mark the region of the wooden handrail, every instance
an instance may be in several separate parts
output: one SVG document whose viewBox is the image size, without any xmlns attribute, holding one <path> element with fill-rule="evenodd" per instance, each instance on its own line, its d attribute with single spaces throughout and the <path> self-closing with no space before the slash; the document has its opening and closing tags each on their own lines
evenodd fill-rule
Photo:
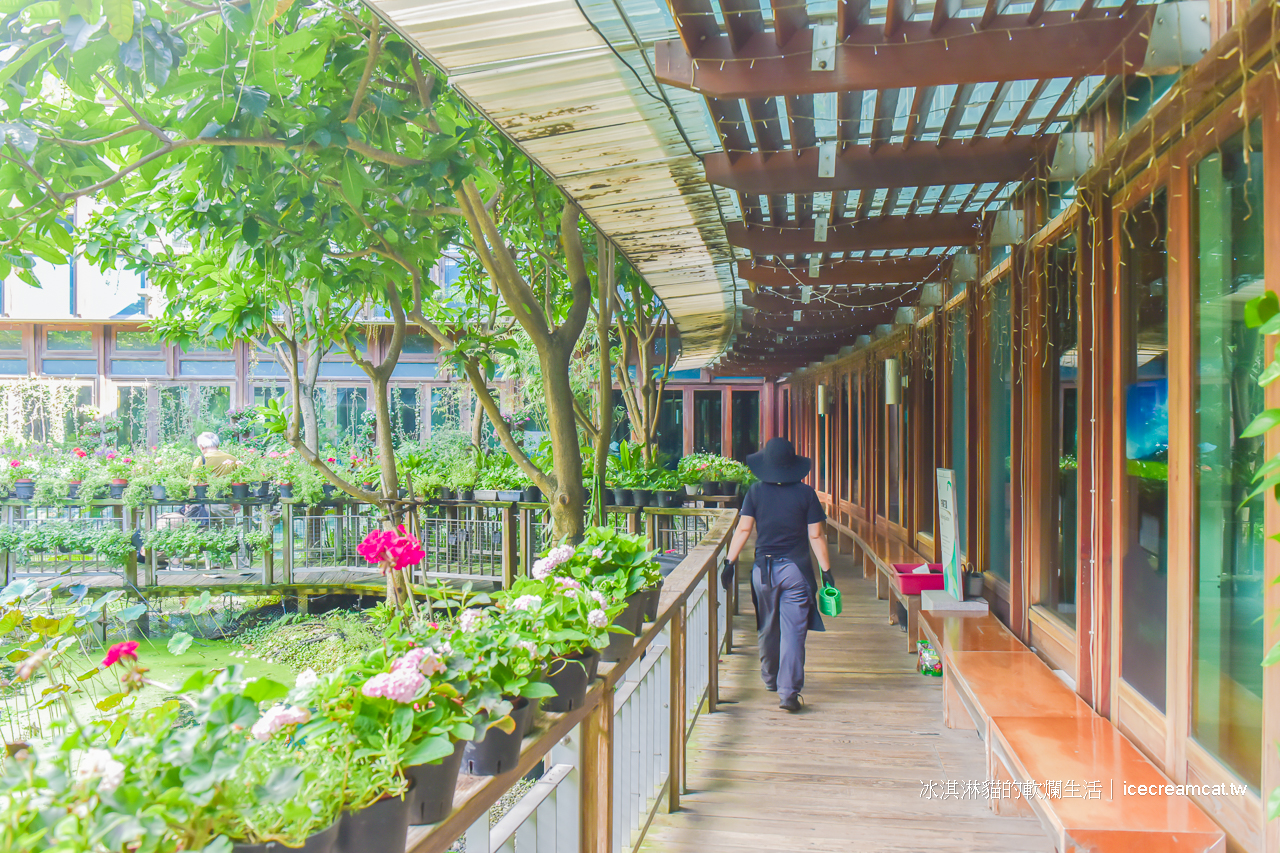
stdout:
<svg viewBox="0 0 1280 853">
<path fill-rule="evenodd" d="M 714 661 L 719 649 L 714 603 L 719 553 L 726 547 L 737 519 L 737 510 L 705 509 L 694 512 L 716 516 L 703 540 L 691 550 L 666 579 L 660 597 L 657 618 L 640 633 L 628 654 L 615 664 L 601 664 L 600 677 L 591 686 L 582 707 L 566 713 L 547 713 L 538 718 L 538 728 L 525 737 L 519 762 L 508 772 L 492 777 L 460 776 L 453 813 L 437 825 L 410 828 L 406 853 L 443 853 L 499 800 L 503 795 L 576 729 L 580 729 L 581 780 L 579 845 L 582 853 L 607 853 L 612 850 L 612 774 L 613 692 L 670 623 L 674 624 L 671 667 L 673 688 L 678 684 L 677 700 L 668 703 L 672 736 L 667 789 L 672 804 L 678 804 L 685 738 L 684 695 L 686 655 L 707 654 Z M 709 649 L 694 648 L 684 630 L 686 605 L 703 580 L 708 582 L 711 630 Z M 708 671 L 714 685 L 715 668 Z"/>
</svg>

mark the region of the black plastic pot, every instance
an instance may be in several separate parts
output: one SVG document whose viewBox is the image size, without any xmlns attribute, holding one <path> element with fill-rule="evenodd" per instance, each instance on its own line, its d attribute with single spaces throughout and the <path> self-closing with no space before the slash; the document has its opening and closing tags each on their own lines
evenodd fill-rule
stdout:
<svg viewBox="0 0 1280 853">
<path fill-rule="evenodd" d="M 195 500 L 206 500 L 207 498 L 208 484 L 193 485 L 194 497 Z"/>
<path fill-rule="evenodd" d="M 332 853 L 338 838 L 341 820 L 334 822 L 330 827 L 309 837 L 301 848 L 288 847 L 277 842 L 253 843 L 236 842 L 232 847 L 234 853 L 291 853 Z"/>
<path fill-rule="evenodd" d="M 969 573 L 965 575 L 965 599 L 975 599 L 982 598 L 984 593 L 985 579 L 983 575 L 976 573 Z"/>
<path fill-rule="evenodd" d="M 231 496 L 233 500 L 240 501 L 246 501 L 249 497 L 249 484 L 245 483 L 231 483 Z"/>
<path fill-rule="evenodd" d="M 522 740 L 532 719 L 534 704 L 527 699 L 522 697 L 514 700 L 511 715 L 516 723 L 513 731 L 509 734 L 496 727 L 488 728 L 481 739 L 468 743 L 464 751 L 462 769 L 470 775 L 481 776 L 499 775 L 515 766 L 519 757 Z"/>
<path fill-rule="evenodd" d="M 736 495 L 738 485 L 736 481 L 717 481 L 718 493 L 723 496 L 732 496 Z"/>
<path fill-rule="evenodd" d="M 641 601 L 642 613 L 642 623 L 655 621 L 657 617 L 658 607 L 662 584 L 660 582 L 658 586 L 648 589 L 641 590 L 634 593 L 634 597 L 638 597 Z"/>
<path fill-rule="evenodd" d="M 458 741 L 452 754 L 435 763 L 416 765 L 404 769 L 405 776 L 414 783 L 409 795 L 409 825 L 418 825 L 436 823 L 442 820 L 452 812 L 455 793 L 463 755 L 467 741 Z"/>
<path fill-rule="evenodd" d="M 257 482 L 256 487 L 251 492 L 252 495 L 261 499 L 267 499 L 270 495 L 270 482 L 265 480 Z"/>
<path fill-rule="evenodd" d="M 277 487 L 279 492 L 280 498 L 287 500 L 292 499 L 293 495 L 291 483 L 280 483 Z"/>
<path fill-rule="evenodd" d="M 530 486 L 523 489 L 521 500 L 525 502 L 540 502 L 542 498 L 542 493 L 540 487 L 536 486 Z"/>
<path fill-rule="evenodd" d="M 127 481 L 123 481 L 117 482 L 113 481 L 109 487 L 110 498 L 115 499 L 122 499 L 124 490 L 127 486 Z"/>
<path fill-rule="evenodd" d="M 582 706 L 588 688 L 596 676 L 601 657 L 599 651 L 589 650 L 549 661 L 546 682 L 556 690 L 556 696 L 542 699 L 543 710 L 558 712 L 568 712 Z"/>
<path fill-rule="evenodd" d="M 156 501 L 162 501 L 166 499 L 167 495 L 166 487 L 162 484 L 153 484 L 150 488 L 151 498 Z"/>
<path fill-rule="evenodd" d="M 631 489 L 613 488 L 612 491 L 615 506 L 633 506 L 634 496 Z"/>
<path fill-rule="evenodd" d="M 34 496 L 34 481 L 29 479 L 21 479 L 15 482 L 14 490 L 16 498 L 20 500 L 31 500 Z"/>
<path fill-rule="evenodd" d="M 456 493 L 456 499 L 462 501 L 475 501 L 475 494 L 474 490 L 468 489 L 459 489 Z"/>
<path fill-rule="evenodd" d="M 322 484 L 322 491 L 323 499 L 327 500 L 333 498 L 336 493 L 336 487 L 330 484 Z"/>
<path fill-rule="evenodd" d="M 68 499 L 72 500 L 77 499 L 81 485 L 81 482 L 77 481 L 68 483 Z"/>
<path fill-rule="evenodd" d="M 674 491 L 662 490 L 655 493 L 655 497 L 658 507 L 665 508 L 672 508 L 681 506 L 683 503 L 683 497 L 680 491 Z"/>
<path fill-rule="evenodd" d="M 409 810 L 411 791 L 405 797 L 383 799 L 358 812 L 344 812 L 340 820 L 335 853 L 405 853 L 410 814 Z"/>
<path fill-rule="evenodd" d="M 645 507 L 651 505 L 653 497 L 653 491 L 646 489 L 632 489 L 633 502 L 632 506 Z"/>
<path fill-rule="evenodd" d="M 702 481 L 701 486 L 702 494 L 706 496 L 716 496 L 720 494 L 720 484 L 716 481 Z"/>
<path fill-rule="evenodd" d="M 643 622 L 643 611 L 644 603 L 639 593 L 634 593 L 626 599 L 625 609 L 614 619 L 613 625 L 626 629 L 629 633 L 625 634 L 609 631 L 609 643 L 601 652 L 601 659 L 606 662 L 618 662 L 630 653 Z"/>
</svg>

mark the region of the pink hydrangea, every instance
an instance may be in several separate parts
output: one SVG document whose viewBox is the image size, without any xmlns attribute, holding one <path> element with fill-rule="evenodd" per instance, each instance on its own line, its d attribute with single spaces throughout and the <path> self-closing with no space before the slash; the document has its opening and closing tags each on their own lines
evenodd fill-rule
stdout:
<svg viewBox="0 0 1280 853">
<path fill-rule="evenodd" d="M 466 632 L 472 632 L 478 629 L 483 618 L 482 611 L 475 609 L 468 609 L 459 616 L 459 625 L 462 630 Z"/>
<path fill-rule="evenodd" d="M 512 609 L 524 611 L 540 608 L 542 604 L 542 597 L 535 595 L 524 595 L 517 598 L 512 605 Z"/>
<path fill-rule="evenodd" d="M 445 668 L 444 664 L 427 648 L 418 648 L 410 651 L 393 663 L 392 668 L 393 673 L 402 669 L 415 670 L 426 676 L 430 676 L 442 672 Z"/>
<path fill-rule="evenodd" d="M 411 704 L 425 681 L 423 674 L 413 667 L 402 667 L 391 672 L 378 674 L 369 679 L 362 687 L 362 694 L 371 698 L 386 698 L 402 704 Z"/>
<path fill-rule="evenodd" d="M 604 551 L 602 547 L 598 547 L 592 550 L 592 556 L 596 559 L 601 561 L 604 557 Z"/>
<path fill-rule="evenodd" d="M 564 577 L 559 577 L 555 579 L 556 583 L 560 585 L 562 589 L 578 589 L 582 585 L 576 579 Z"/>
<path fill-rule="evenodd" d="M 269 709 L 251 728 L 251 735 L 259 741 L 267 741 L 285 726 L 306 723 L 311 719 L 311 714 L 307 708 L 278 704 Z"/>
<path fill-rule="evenodd" d="M 546 558 L 552 563 L 553 567 L 558 566 L 566 562 L 572 558 L 574 554 L 574 547 L 564 544 L 551 549 L 548 553 Z"/>
<path fill-rule="evenodd" d="M 545 580 L 554 570 L 555 566 L 546 558 L 539 558 L 533 565 L 531 572 L 532 577 L 537 580 Z"/>
<path fill-rule="evenodd" d="M 607 604 L 607 599 L 600 591 L 593 590 L 589 593 L 593 599 L 603 607 Z"/>
<path fill-rule="evenodd" d="M 595 628 L 603 628 L 608 626 L 608 618 L 605 612 L 600 609 L 594 609 L 588 613 L 587 620 L 588 624 Z"/>
</svg>

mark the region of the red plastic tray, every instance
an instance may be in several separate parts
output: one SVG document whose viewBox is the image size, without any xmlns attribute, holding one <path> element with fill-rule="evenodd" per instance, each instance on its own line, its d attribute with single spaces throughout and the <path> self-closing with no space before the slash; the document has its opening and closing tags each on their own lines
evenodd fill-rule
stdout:
<svg viewBox="0 0 1280 853">
<path fill-rule="evenodd" d="M 944 588 L 944 582 L 941 564 L 930 564 L 930 574 L 912 574 L 920 564 L 892 564 L 897 576 L 897 584 L 902 594 L 917 595 L 924 590 L 940 590 Z"/>
</svg>

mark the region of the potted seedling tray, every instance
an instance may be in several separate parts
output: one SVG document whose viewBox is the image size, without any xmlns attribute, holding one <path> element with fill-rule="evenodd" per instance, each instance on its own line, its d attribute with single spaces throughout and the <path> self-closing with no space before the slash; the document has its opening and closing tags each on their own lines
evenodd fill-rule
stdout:
<svg viewBox="0 0 1280 853">
<path fill-rule="evenodd" d="M 920 564 L 910 564 L 894 563 L 893 567 L 896 574 L 896 585 L 904 595 L 917 595 L 926 590 L 943 590 L 944 584 L 942 564 L 929 564 L 930 573 L 914 573 Z"/>
</svg>

